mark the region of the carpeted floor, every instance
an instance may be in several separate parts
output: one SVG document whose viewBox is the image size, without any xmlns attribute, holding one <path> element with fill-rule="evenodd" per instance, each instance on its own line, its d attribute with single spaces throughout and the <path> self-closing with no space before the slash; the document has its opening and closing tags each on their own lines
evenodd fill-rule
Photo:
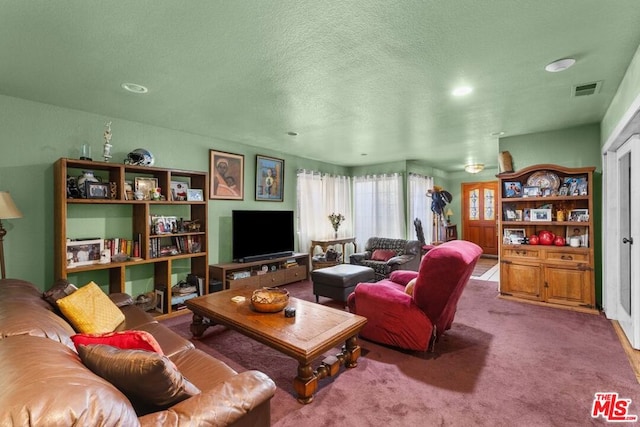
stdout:
<svg viewBox="0 0 640 427">
<path fill-rule="evenodd" d="M 292 382 L 297 366 L 295 361 L 234 331 L 219 326 L 209 329 L 202 340 L 194 341 L 197 347 L 223 360 L 236 370 L 258 369 L 270 376 L 278 384 L 276 394 L 271 403 L 272 425 L 281 427 L 296 426 L 405 426 L 409 425 L 468 426 L 578 426 L 607 424 L 602 418 L 594 419 L 590 415 L 595 392 L 617 392 L 621 398 L 631 399 L 630 414 L 640 414 L 640 389 L 610 322 L 601 316 L 525 304 L 496 298 L 497 283 L 472 279 L 461 298 L 453 327 L 438 344 L 434 354 L 408 353 L 360 339 L 363 352 L 358 368 L 341 371 L 337 377 L 322 380 L 314 401 L 308 405 L 302 405 L 295 399 Z M 310 282 L 300 282 L 286 286 L 294 297 L 313 300 Z M 164 321 L 177 332 L 190 339 L 188 315 Z M 344 305 L 322 297 L 320 302 L 340 309 Z"/>
</svg>

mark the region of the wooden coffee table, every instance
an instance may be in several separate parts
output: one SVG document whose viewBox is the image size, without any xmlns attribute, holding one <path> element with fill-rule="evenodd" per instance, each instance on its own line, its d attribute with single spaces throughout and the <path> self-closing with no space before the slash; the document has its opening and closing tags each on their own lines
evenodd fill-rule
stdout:
<svg viewBox="0 0 640 427">
<path fill-rule="evenodd" d="M 275 313 L 258 313 L 251 307 L 250 300 L 254 287 L 222 291 L 188 300 L 184 303 L 194 313 L 190 329 L 195 338 L 201 337 L 207 328 L 216 324 L 224 325 L 260 342 L 297 360 L 299 364 L 294 382 L 294 388 L 301 403 L 311 403 L 320 379 L 338 374 L 341 364 L 350 369 L 356 367 L 361 350 L 357 343 L 357 335 L 367 321 L 364 317 L 303 300 L 291 297 L 288 306 L 296 309 L 296 317 L 286 318 L 283 311 Z M 315 371 L 310 364 L 319 356 L 344 342 L 340 354 L 324 358 Z M 236 303 L 231 300 L 235 296 L 244 296 L 246 301 Z"/>
</svg>

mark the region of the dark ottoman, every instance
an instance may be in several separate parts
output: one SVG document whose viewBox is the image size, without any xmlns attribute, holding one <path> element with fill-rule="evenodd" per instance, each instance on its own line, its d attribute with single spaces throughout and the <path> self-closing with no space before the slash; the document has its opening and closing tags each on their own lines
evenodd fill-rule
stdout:
<svg viewBox="0 0 640 427">
<path fill-rule="evenodd" d="M 348 296 L 355 288 L 358 283 L 363 282 L 373 282 L 375 278 L 374 270 L 369 267 L 347 264 L 339 264 L 332 267 L 324 268 L 312 271 L 311 275 L 313 283 L 313 292 L 316 297 L 316 302 L 319 302 L 319 296 L 325 296 L 339 301 L 346 302 Z"/>
</svg>

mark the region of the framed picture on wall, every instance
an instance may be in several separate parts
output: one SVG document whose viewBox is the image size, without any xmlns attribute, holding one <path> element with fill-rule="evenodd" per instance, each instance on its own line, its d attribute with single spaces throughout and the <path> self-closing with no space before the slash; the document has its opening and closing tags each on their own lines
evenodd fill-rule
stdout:
<svg viewBox="0 0 640 427">
<path fill-rule="evenodd" d="M 244 156 L 236 154 L 213 150 L 210 150 L 210 171 L 209 175 L 210 183 L 210 190 L 209 199 L 228 200 L 244 200 Z"/>
<path fill-rule="evenodd" d="M 255 199 L 259 201 L 283 201 L 284 177 L 284 160 L 260 155 L 256 155 L 256 182 Z"/>
</svg>

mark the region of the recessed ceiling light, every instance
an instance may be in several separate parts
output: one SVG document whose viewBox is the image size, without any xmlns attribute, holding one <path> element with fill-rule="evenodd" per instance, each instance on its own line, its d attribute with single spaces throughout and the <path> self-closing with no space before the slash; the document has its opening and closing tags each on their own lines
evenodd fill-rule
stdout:
<svg viewBox="0 0 640 427">
<path fill-rule="evenodd" d="M 130 92 L 137 94 L 144 94 L 148 92 L 148 89 L 144 86 L 138 84 L 132 83 L 124 83 L 120 86 L 124 89 Z"/>
<path fill-rule="evenodd" d="M 467 86 L 463 86 L 456 88 L 452 91 L 452 95 L 455 96 L 459 97 L 460 96 L 464 96 L 470 94 L 473 90 L 471 87 Z"/>
<path fill-rule="evenodd" d="M 569 68 L 575 64 L 576 60 L 572 58 L 565 58 L 552 62 L 545 67 L 545 70 L 549 72 L 558 72 L 563 71 Z"/>
<path fill-rule="evenodd" d="M 288 134 L 286 135 L 292 136 L 296 136 L 299 134 L 296 132 L 290 131 L 286 133 Z"/>
</svg>

